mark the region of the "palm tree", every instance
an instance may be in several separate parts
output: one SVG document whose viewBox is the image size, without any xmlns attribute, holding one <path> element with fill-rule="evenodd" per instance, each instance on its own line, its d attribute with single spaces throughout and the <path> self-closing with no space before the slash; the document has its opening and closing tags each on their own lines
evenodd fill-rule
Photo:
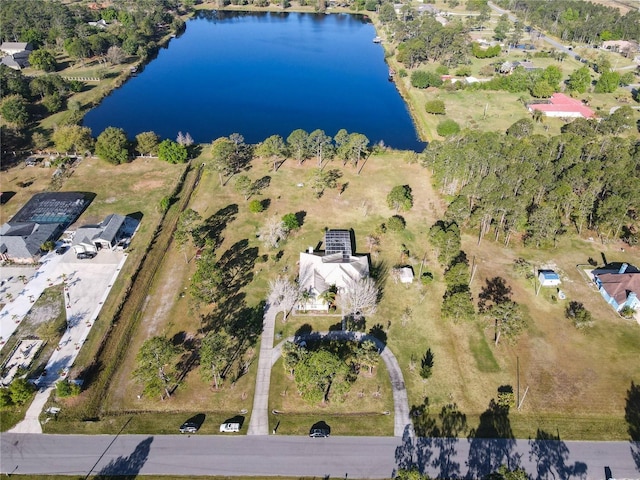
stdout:
<svg viewBox="0 0 640 480">
<path fill-rule="evenodd" d="M 328 309 L 330 310 L 334 305 L 336 299 L 336 295 L 335 286 L 333 286 L 323 292 L 319 295 L 319 298 L 328 304 Z"/>
</svg>

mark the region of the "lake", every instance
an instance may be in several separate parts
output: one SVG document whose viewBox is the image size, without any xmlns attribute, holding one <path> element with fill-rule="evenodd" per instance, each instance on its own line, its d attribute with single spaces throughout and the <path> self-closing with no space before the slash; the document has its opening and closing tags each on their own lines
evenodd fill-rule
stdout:
<svg viewBox="0 0 640 480">
<path fill-rule="evenodd" d="M 217 138 L 235 133 L 241 134 L 247 143 L 257 143 L 277 133 L 286 139 L 293 130 L 302 129 L 310 132 L 319 128 L 332 137 L 341 129 L 366 135 L 372 144 L 381 141 L 394 148 L 421 152 L 426 144 L 419 139 L 407 107 L 393 83 L 389 81 L 383 47 L 373 42 L 375 29 L 365 16 L 338 14 L 219 12 L 203 12 L 187 22 L 185 32 L 159 51 L 156 57 L 137 74 L 103 100 L 100 105 L 87 113 L 83 122 L 96 136 L 108 126 L 122 127 L 131 139 L 142 131 L 154 131 L 162 138 L 175 139 L 179 131 L 190 134 L 197 143 L 209 143 Z"/>
</svg>

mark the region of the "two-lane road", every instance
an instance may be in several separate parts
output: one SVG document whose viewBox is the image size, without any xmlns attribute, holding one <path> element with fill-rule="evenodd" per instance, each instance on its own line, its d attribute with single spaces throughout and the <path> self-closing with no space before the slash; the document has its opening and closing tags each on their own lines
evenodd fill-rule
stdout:
<svg viewBox="0 0 640 480">
<path fill-rule="evenodd" d="M 297 436 L 274 436 L 130 435 L 114 436 L 48 435 L 3 433 L 0 439 L 0 469 L 2 473 L 87 475 L 92 474 L 122 474 L 258 476 L 300 476 L 356 478 L 389 478 L 400 468 L 415 465 L 433 477 L 464 478 L 478 478 L 498 468 L 500 464 L 521 465 L 534 478 L 578 479 L 585 480 L 603 479 L 607 467 L 616 479 L 640 479 L 640 445 L 623 442 L 531 442 L 526 440 L 438 439 L 383 437 L 346 437 L 312 438 Z"/>
</svg>

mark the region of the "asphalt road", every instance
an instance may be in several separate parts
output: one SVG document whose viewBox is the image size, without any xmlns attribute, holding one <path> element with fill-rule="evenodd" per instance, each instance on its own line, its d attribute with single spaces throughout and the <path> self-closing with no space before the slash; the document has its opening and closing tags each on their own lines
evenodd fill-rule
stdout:
<svg viewBox="0 0 640 480">
<path fill-rule="evenodd" d="M 300 476 L 356 478 L 391 478 L 399 468 L 415 465 L 433 477 L 477 478 L 498 468 L 500 464 L 521 465 L 535 479 L 604 479 L 607 467 L 615 479 L 640 479 L 640 445 L 627 442 L 580 442 L 466 439 L 418 439 L 390 437 L 343 437 L 315 438 L 274 435 L 270 436 L 132 435 L 113 436 L 49 435 L 4 433 L 0 438 L 0 469 L 2 474 L 116 475 L 158 474 L 167 475 L 199 475 Z"/>
</svg>

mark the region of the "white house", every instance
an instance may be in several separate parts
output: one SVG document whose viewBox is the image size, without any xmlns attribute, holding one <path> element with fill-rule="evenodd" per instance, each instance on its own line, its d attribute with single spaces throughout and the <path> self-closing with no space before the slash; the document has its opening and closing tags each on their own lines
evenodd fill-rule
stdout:
<svg viewBox="0 0 640 480">
<path fill-rule="evenodd" d="M 350 282 L 359 280 L 369 275 L 369 259 L 367 255 L 358 255 L 354 253 L 351 232 L 347 230 L 327 230 L 325 234 L 324 251 L 315 251 L 310 247 L 308 251 L 300 253 L 299 266 L 300 271 L 299 278 L 299 283 L 302 290 L 308 294 L 298 307 L 299 310 L 327 311 L 330 305 L 322 298 L 322 294 L 333 288 L 337 289 L 338 293 L 346 288 Z"/>
</svg>

